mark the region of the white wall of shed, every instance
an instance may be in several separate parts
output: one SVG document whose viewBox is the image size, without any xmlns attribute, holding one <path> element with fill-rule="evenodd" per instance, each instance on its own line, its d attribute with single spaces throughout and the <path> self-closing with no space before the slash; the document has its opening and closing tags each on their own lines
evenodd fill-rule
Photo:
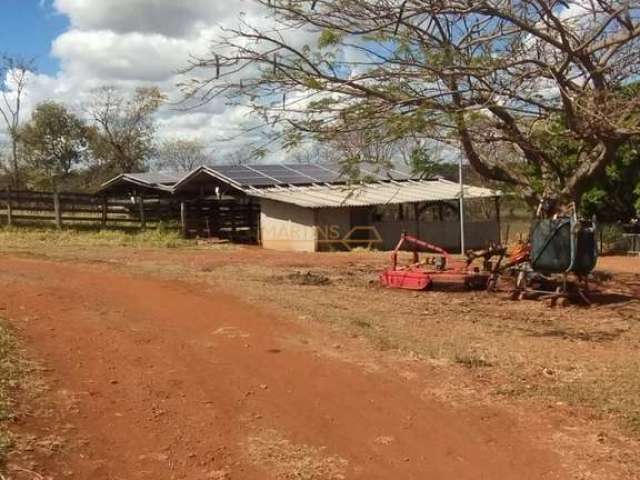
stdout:
<svg viewBox="0 0 640 480">
<path fill-rule="evenodd" d="M 317 248 L 316 214 L 314 210 L 280 202 L 263 199 L 261 201 L 260 228 L 262 246 L 267 249 L 286 251 L 315 252 Z"/>
</svg>

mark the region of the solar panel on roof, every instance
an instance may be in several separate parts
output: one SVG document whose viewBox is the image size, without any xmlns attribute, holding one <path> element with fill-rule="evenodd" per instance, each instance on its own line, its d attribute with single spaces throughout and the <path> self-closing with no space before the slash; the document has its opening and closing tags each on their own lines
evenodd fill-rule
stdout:
<svg viewBox="0 0 640 480">
<path fill-rule="evenodd" d="M 295 166 L 281 165 L 268 165 L 262 166 L 252 167 L 260 172 L 276 180 L 281 183 L 298 185 L 314 183 L 318 181 L 313 177 L 304 174 L 296 169 Z"/>
<path fill-rule="evenodd" d="M 226 177 L 242 185 L 249 186 L 265 186 L 274 184 L 273 180 L 243 165 L 224 165 L 220 166 L 213 166 L 211 168 Z"/>
<path fill-rule="evenodd" d="M 347 177 L 341 174 L 339 167 L 328 166 L 313 164 L 271 164 L 267 165 L 230 165 L 210 166 L 211 169 L 243 186 L 264 187 L 283 185 L 308 185 L 316 183 L 345 183 L 349 181 Z M 372 169 L 361 168 L 362 177 L 382 181 L 393 179 L 400 180 L 406 180 L 411 177 L 399 171 L 383 171 L 377 172 Z"/>
<path fill-rule="evenodd" d="M 295 167 L 300 173 L 316 178 L 319 183 L 331 183 L 336 182 L 345 181 L 337 170 L 327 168 L 316 165 L 298 165 Z"/>
</svg>

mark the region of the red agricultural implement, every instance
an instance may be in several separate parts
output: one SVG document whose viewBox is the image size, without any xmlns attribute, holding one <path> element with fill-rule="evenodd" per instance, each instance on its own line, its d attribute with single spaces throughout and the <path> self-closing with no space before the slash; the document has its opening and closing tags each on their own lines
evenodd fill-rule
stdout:
<svg viewBox="0 0 640 480">
<path fill-rule="evenodd" d="M 414 290 L 425 290 L 434 287 L 455 287 L 467 289 L 486 289 L 491 276 L 491 271 L 470 265 L 473 259 L 459 260 L 452 258 L 447 251 L 437 246 L 423 241 L 409 235 L 403 234 L 392 254 L 392 265 L 379 276 L 382 285 L 392 288 L 398 288 Z M 410 265 L 398 266 L 398 254 L 406 245 L 412 247 L 413 261 Z M 424 250 L 435 252 L 440 255 L 426 255 L 421 261 L 419 252 Z"/>
</svg>

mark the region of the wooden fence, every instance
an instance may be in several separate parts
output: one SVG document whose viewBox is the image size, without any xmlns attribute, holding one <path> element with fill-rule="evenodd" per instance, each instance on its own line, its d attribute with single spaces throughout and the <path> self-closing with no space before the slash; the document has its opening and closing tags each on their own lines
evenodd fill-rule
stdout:
<svg viewBox="0 0 640 480">
<path fill-rule="evenodd" d="M 259 207 L 248 198 L 232 199 L 158 197 L 144 197 L 118 198 L 79 193 L 62 192 L 16 191 L 5 190 L 0 192 L 0 224 L 12 226 L 17 225 L 54 225 L 58 227 L 83 225 L 100 227 L 139 228 L 152 228 L 163 222 L 169 227 L 180 229 L 185 237 L 218 237 L 250 242 L 257 242 Z"/>
</svg>

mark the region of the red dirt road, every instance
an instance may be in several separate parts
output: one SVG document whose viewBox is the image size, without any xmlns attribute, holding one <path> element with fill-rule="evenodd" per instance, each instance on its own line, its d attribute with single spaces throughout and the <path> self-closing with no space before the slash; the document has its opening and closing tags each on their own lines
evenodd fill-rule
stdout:
<svg viewBox="0 0 640 480">
<path fill-rule="evenodd" d="M 440 403 L 429 392 L 428 370 L 415 366 L 415 376 L 404 378 L 388 368 L 370 370 L 341 357 L 341 351 L 328 355 L 338 341 L 287 320 L 286 314 L 266 311 L 208 287 L 121 273 L 107 266 L 70 264 L 0 257 L 0 313 L 12 321 L 30 354 L 50 370 L 46 376 L 57 411 L 55 425 L 51 419 L 23 418 L 21 428 L 53 433 L 65 431 L 62 453 L 38 459 L 38 470 L 54 478 L 95 479 L 387 479 L 502 479 L 568 479 L 557 457 L 542 440 L 551 434 L 534 422 L 483 406 L 471 410 Z"/>
</svg>

